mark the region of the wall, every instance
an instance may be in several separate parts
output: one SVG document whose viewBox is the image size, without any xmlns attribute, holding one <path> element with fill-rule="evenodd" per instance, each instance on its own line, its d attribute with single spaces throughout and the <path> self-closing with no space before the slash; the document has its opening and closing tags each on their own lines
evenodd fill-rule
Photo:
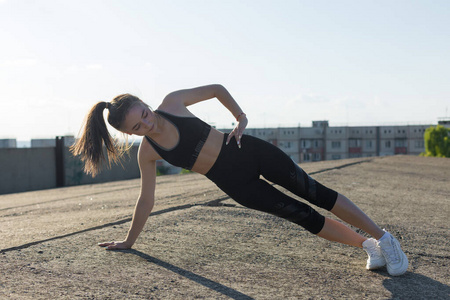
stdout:
<svg viewBox="0 0 450 300">
<path fill-rule="evenodd" d="M 17 143 L 16 139 L 0 139 L 0 148 L 15 148 L 17 147 Z"/>
<path fill-rule="evenodd" d="M 123 160 L 122 165 L 112 165 L 110 169 L 105 163 L 101 171 L 97 176 L 93 178 L 83 172 L 83 162 L 77 157 L 73 157 L 68 148 L 64 148 L 64 186 L 70 186 L 84 184 L 88 184 L 105 182 L 138 178 L 140 177 L 140 173 L 137 160 L 137 156 L 138 146 L 133 146 L 130 150 L 129 155 L 125 155 Z"/>
<path fill-rule="evenodd" d="M 9 148 L 7 149 L 0 149 L 0 194 L 19 192 L 41 189 L 52 188 L 56 186 L 55 159 L 55 148 Z"/>
<path fill-rule="evenodd" d="M 12 193 L 52 188 L 57 187 L 56 168 L 56 152 L 54 147 L 48 148 L 16 148 L 0 149 L 0 194 Z M 83 164 L 78 157 L 73 157 L 66 146 L 63 150 L 63 186 L 68 186 L 131 179 L 140 177 L 139 167 L 137 161 L 137 156 L 138 146 L 133 146 L 130 150 L 130 155 L 124 157 L 123 166 L 115 165 L 109 169 L 105 166 L 102 171 L 97 177 L 93 178 L 82 171 Z"/>
</svg>

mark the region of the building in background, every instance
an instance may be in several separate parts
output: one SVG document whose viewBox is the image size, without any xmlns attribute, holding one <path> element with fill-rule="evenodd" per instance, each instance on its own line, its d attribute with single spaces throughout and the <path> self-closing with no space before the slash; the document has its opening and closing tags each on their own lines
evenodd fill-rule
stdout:
<svg viewBox="0 0 450 300">
<path fill-rule="evenodd" d="M 17 143 L 16 139 L 0 139 L 0 148 L 15 148 L 17 147 Z"/>
<path fill-rule="evenodd" d="M 446 117 L 444 118 L 440 118 L 438 122 L 438 125 L 441 125 L 447 128 L 450 128 L 450 118 L 446 118 Z"/>
<path fill-rule="evenodd" d="M 424 142 L 424 133 L 427 128 L 435 125 L 370 126 L 362 126 L 356 127 L 350 126 L 330 127 L 328 121 L 312 121 L 312 127 L 290 127 L 268 128 L 247 128 L 245 133 L 267 141 L 280 148 L 297 163 L 362 157 L 383 156 L 400 154 L 417 155 L 425 151 Z M 31 148 L 46 148 L 56 147 L 56 138 L 51 139 L 32 139 L 30 144 Z M 16 139 L 0 139 L 0 148 L 18 148 Z M 74 136 L 64 136 L 64 147 L 70 147 L 75 141 Z M 450 119 L 441 119 L 438 124 L 450 128 Z M 220 129 L 224 132 L 230 132 L 232 129 Z M 133 144 L 138 145 L 141 140 L 136 140 Z"/>
<path fill-rule="evenodd" d="M 31 148 L 39 148 L 56 147 L 56 139 L 54 138 L 52 139 L 32 139 L 31 142 Z M 64 145 L 65 147 L 69 147 L 73 145 L 75 142 L 75 137 L 73 136 L 64 136 Z"/>
<path fill-rule="evenodd" d="M 267 141 L 280 148 L 293 159 L 296 163 L 364 157 L 396 155 L 396 154 L 417 155 L 425 151 L 424 144 L 424 133 L 427 128 L 434 125 L 374 126 L 360 126 L 356 127 L 350 126 L 330 127 L 328 121 L 314 121 L 312 127 L 266 128 L 261 129 L 257 128 L 250 128 L 246 129 L 245 133 Z M 224 132 L 230 132 L 230 129 L 223 129 Z"/>
</svg>

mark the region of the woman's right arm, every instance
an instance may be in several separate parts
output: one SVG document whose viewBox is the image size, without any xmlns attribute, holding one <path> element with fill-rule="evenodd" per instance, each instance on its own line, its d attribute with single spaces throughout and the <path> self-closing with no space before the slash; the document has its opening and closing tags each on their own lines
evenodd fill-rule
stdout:
<svg viewBox="0 0 450 300">
<path fill-rule="evenodd" d="M 127 249 L 132 247 L 142 230 L 154 206 L 154 197 L 156 182 L 156 160 L 150 159 L 148 157 L 148 151 L 142 150 L 142 144 L 139 150 L 138 159 L 141 175 L 141 192 L 135 207 L 131 224 L 125 241 L 101 243 L 99 246 L 106 247 L 107 250 L 122 249 Z"/>
</svg>

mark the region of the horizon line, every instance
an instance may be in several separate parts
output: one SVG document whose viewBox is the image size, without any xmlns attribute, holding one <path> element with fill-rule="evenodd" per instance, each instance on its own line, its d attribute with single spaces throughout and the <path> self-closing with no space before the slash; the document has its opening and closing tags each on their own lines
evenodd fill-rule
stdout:
<svg viewBox="0 0 450 300">
<path fill-rule="evenodd" d="M 316 122 L 329 122 L 329 128 L 336 127 L 367 127 L 390 126 L 435 126 L 439 125 L 438 122 L 419 121 L 407 122 L 366 122 L 362 123 L 354 122 L 342 122 L 332 123 L 328 120 L 317 120 Z M 19 137 L 0 137 L 0 140 L 14 140 L 22 142 L 25 142 L 33 140 L 46 139 L 52 139 L 60 136 L 69 137 L 71 136 L 77 138 L 76 134 L 72 133 L 66 133 L 63 135 L 57 135 L 59 134 L 52 135 L 29 137 L 23 138 Z M 312 128 L 312 121 L 310 126 L 301 126 L 301 123 L 295 124 L 258 124 L 255 126 L 248 127 L 245 129 L 262 129 L 285 128 Z M 213 126 L 217 129 L 233 129 L 235 126 L 219 126 L 211 122 L 211 126 Z M 450 118 L 440 118 L 439 121 L 450 121 Z"/>
</svg>

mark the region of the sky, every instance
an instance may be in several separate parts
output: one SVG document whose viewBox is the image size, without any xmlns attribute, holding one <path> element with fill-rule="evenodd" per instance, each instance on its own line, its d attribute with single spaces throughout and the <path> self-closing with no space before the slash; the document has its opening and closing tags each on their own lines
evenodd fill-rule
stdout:
<svg viewBox="0 0 450 300">
<path fill-rule="evenodd" d="M 0 0 L 0 138 L 14 138 L 20 140 L 35 138 L 52 138 L 58 135 L 78 135 L 86 114 L 97 101 L 109 101 L 118 94 L 129 93 L 136 95 L 154 108 L 172 91 L 215 83 L 224 85 L 247 114 L 250 128 L 303 126 L 310 127 L 313 120 L 328 120 L 331 126 L 352 126 L 402 124 L 436 124 L 439 118 L 450 116 L 450 0 L 397 1 L 251 0 L 160 0 L 83 0 L 71 1 L 49 0 Z M 220 128 L 231 127 L 235 118 L 217 100 L 212 99 L 189 107 L 192 112 L 205 121 Z"/>
</svg>

